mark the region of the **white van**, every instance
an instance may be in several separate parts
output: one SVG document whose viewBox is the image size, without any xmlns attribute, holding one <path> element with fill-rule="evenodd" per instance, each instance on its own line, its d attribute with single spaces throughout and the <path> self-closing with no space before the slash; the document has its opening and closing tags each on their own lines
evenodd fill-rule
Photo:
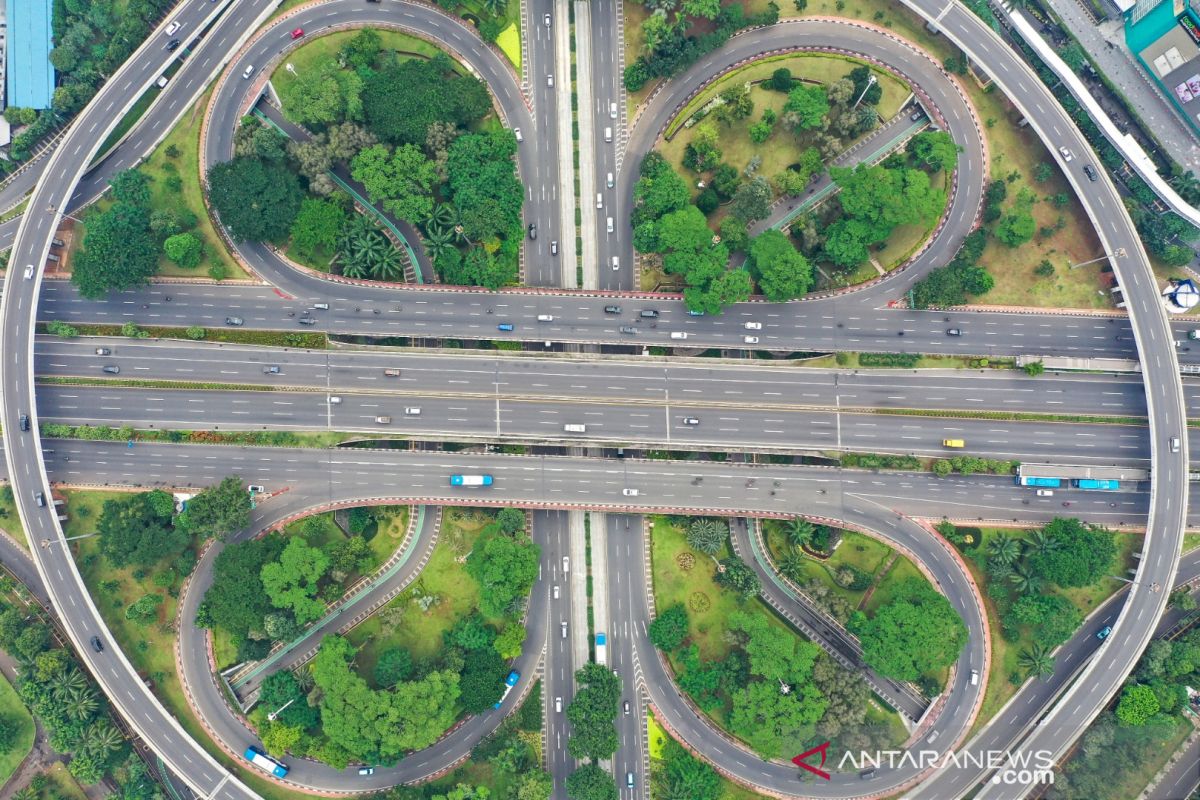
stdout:
<svg viewBox="0 0 1200 800">
<path fill-rule="evenodd" d="M 242 79 L 249 79 L 253 74 L 256 68 L 252 65 L 248 65 L 245 69 L 242 74 Z"/>
<path fill-rule="evenodd" d="M 970 677 L 970 685 L 974 686 L 978 685 L 979 681 L 979 672 L 976 670 L 971 670 Z"/>
<path fill-rule="evenodd" d="M 421 407 L 405 407 L 404 412 L 405 416 L 421 416 Z"/>
<path fill-rule="evenodd" d="M 607 233 L 612 234 L 614 231 L 614 219 L 611 217 L 607 217 Z"/>
<path fill-rule="evenodd" d="M 612 271 L 619 271 L 619 257 L 613 255 L 612 260 Z"/>
<path fill-rule="evenodd" d="M 538 322 L 551 322 L 554 320 L 554 316 L 549 314 L 540 314 L 536 316 Z"/>
<path fill-rule="evenodd" d="M 615 182 L 613 173 L 609 172 L 606 178 L 606 184 L 608 188 L 612 188 L 615 186 Z"/>
<path fill-rule="evenodd" d="M 605 142 L 612 142 L 612 127 L 605 127 L 604 132 L 604 136 Z"/>
<path fill-rule="evenodd" d="M 521 132 L 520 128 L 515 128 L 513 129 L 516 141 L 519 143 L 523 142 L 523 136 Z"/>
<path fill-rule="evenodd" d="M 672 331 L 669 338 L 679 340 L 687 339 L 688 335 L 687 332 L 679 331 Z"/>
<path fill-rule="evenodd" d="M 601 193 L 597 193 L 596 198 L 596 209 L 603 209 L 603 199 Z"/>
<path fill-rule="evenodd" d="M 564 425 L 564 431 L 571 433 L 586 433 L 586 425 L 582 424 L 576 424 L 573 423 Z"/>
</svg>

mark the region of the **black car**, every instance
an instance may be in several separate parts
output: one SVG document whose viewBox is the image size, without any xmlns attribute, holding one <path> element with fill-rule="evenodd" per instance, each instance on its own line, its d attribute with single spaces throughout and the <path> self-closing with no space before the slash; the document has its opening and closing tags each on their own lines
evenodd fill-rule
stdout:
<svg viewBox="0 0 1200 800">
<path fill-rule="evenodd" d="M 20 431 L 28 431 L 30 428 L 30 423 L 29 418 L 27 414 L 21 414 L 19 418 Z"/>
<path fill-rule="evenodd" d="M 298 319 L 299 324 L 304 325 L 316 325 L 316 319 L 311 317 L 302 317 Z"/>
<path fill-rule="evenodd" d="M 604 307 L 604 312 L 610 314 L 620 314 L 622 310 L 620 306 L 614 305 L 608 305 Z"/>
<path fill-rule="evenodd" d="M 946 334 L 950 336 L 962 336 L 962 331 L 958 328 L 950 328 L 946 330 Z"/>
<path fill-rule="evenodd" d="M 180 39 L 171 39 L 165 48 L 169 51 L 173 51 L 177 49 L 180 45 Z"/>
<path fill-rule="evenodd" d="M 537 236 L 537 225 L 532 223 L 528 225 L 528 235 L 531 240 L 536 240 Z"/>
<path fill-rule="evenodd" d="M 636 328 L 632 326 L 620 326 L 620 333 L 625 334 L 634 335 L 638 332 Z"/>
<path fill-rule="evenodd" d="M 90 643 L 92 647 L 95 652 L 100 653 L 104 651 L 103 643 L 98 636 L 92 636 L 90 639 Z"/>
<path fill-rule="evenodd" d="M 1089 164 L 1083 166 L 1083 171 L 1090 181 L 1096 181 L 1098 177 L 1097 173 L 1093 166 Z"/>
<path fill-rule="evenodd" d="M 119 366 L 115 365 L 107 365 L 102 367 L 102 371 L 106 373 L 113 374 L 119 374 L 120 370 Z"/>
<path fill-rule="evenodd" d="M 234 316 L 229 316 L 225 318 L 225 324 L 231 326 L 241 326 L 244 324 L 244 320 L 242 318 Z"/>
<path fill-rule="evenodd" d="M 658 311 L 654 309 L 644 309 L 639 312 L 640 316 L 644 318 L 657 318 L 659 315 Z"/>
</svg>

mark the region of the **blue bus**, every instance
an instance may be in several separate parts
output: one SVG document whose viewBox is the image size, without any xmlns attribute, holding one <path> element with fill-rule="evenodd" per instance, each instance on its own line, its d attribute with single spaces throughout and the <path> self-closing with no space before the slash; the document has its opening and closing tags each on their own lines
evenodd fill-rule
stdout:
<svg viewBox="0 0 1200 800">
<path fill-rule="evenodd" d="M 1022 486 L 1028 486 L 1046 488 L 1059 488 L 1063 481 L 1059 478 L 1023 476 L 1019 476 L 1014 479 L 1016 484 Z"/>
<path fill-rule="evenodd" d="M 1076 479 L 1071 482 L 1075 488 L 1086 490 L 1115 491 L 1119 489 L 1119 481 L 1108 479 Z"/>
<path fill-rule="evenodd" d="M 515 670 L 511 670 L 505 680 L 505 688 L 501 697 L 494 705 L 494 709 L 499 709 L 504 701 L 520 679 L 520 673 Z"/>
<path fill-rule="evenodd" d="M 246 749 L 244 756 L 248 761 L 266 772 L 278 778 L 283 778 L 288 774 L 289 768 L 285 765 L 271 758 L 252 746 Z"/>
</svg>

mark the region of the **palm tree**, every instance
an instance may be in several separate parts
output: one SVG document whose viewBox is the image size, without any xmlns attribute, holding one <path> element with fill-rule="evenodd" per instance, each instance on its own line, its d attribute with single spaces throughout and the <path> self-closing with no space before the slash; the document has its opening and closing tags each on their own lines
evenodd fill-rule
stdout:
<svg viewBox="0 0 1200 800">
<path fill-rule="evenodd" d="M 780 564 L 780 572 L 786 577 L 794 581 L 800 581 L 803 574 L 805 560 L 804 556 L 797 552 L 793 551 L 783 558 Z"/>
<path fill-rule="evenodd" d="M 507 0 L 482 0 L 483 7 L 493 16 L 499 17 L 505 13 L 507 8 Z"/>
<path fill-rule="evenodd" d="M 1020 554 L 1020 546 L 1017 540 L 1006 534 L 1001 533 L 989 542 L 988 549 L 989 556 L 999 563 L 1010 564 L 1016 561 Z"/>
<path fill-rule="evenodd" d="M 1054 660 L 1047 649 L 1038 644 L 1034 644 L 1030 649 L 1021 651 L 1018 655 L 1018 664 L 1027 671 L 1030 676 L 1041 678 L 1051 675 L 1054 671 Z"/>
<path fill-rule="evenodd" d="M 787 533 L 789 543 L 796 547 L 801 547 L 810 543 L 815 532 L 815 526 L 807 520 L 801 517 L 795 517 L 787 523 Z"/>
<path fill-rule="evenodd" d="M 90 687 L 86 686 L 82 688 L 73 688 L 67 691 L 59 700 L 68 716 L 79 721 L 86 720 L 94 713 L 98 706 L 97 697 Z"/>
<path fill-rule="evenodd" d="M 66 692 L 88 688 L 88 681 L 84 675 L 77 669 L 71 669 L 61 676 L 55 689 L 56 697 L 61 697 Z"/>
<path fill-rule="evenodd" d="M 341 271 L 344 276 L 357 279 L 361 279 L 366 277 L 369 271 L 368 267 L 361 259 L 347 258 L 340 258 Z"/>
<path fill-rule="evenodd" d="M 30 786 L 26 786 L 14 793 L 11 800 L 38 800 L 39 794 Z"/>
<path fill-rule="evenodd" d="M 423 244 L 431 259 L 436 261 L 438 257 L 455 247 L 454 242 L 455 235 L 452 229 L 431 222 L 426 228 L 427 237 L 423 240 Z"/>
<path fill-rule="evenodd" d="M 1042 529 L 1039 529 L 1032 532 L 1026 541 L 1027 548 L 1031 554 L 1039 554 L 1057 551 L 1059 543 Z"/>
<path fill-rule="evenodd" d="M 1190 203 L 1196 203 L 1196 198 L 1200 197 L 1200 180 L 1191 170 L 1177 172 L 1169 181 L 1185 199 Z"/>
<path fill-rule="evenodd" d="M 400 251 L 393 247 L 389 247 L 373 265 L 373 276 L 379 280 L 396 280 L 402 278 L 404 274 L 404 268 L 402 263 Z"/>
<path fill-rule="evenodd" d="M 1042 588 L 1043 582 L 1041 578 L 1033 573 L 1029 567 L 1018 562 L 1009 578 L 1018 592 L 1025 595 L 1029 595 L 1036 594 Z"/>
<path fill-rule="evenodd" d="M 82 749 L 102 759 L 117 751 L 123 744 L 125 740 L 121 733 L 107 721 L 101 721 L 90 726 L 84 731 Z"/>
<path fill-rule="evenodd" d="M 435 223 L 440 227 L 447 229 L 452 229 L 461 223 L 457 209 L 451 204 L 447 203 L 443 203 L 435 206 L 427 223 L 427 230 L 429 224 Z"/>
</svg>

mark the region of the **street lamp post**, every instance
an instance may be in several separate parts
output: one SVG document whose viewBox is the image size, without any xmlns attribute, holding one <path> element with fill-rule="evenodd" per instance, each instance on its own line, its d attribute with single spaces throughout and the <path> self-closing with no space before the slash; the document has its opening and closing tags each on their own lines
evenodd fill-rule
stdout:
<svg viewBox="0 0 1200 800">
<path fill-rule="evenodd" d="M 867 85 L 864 88 L 859 97 L 851 108 L 851 110 L 855 110 L 865 96 L 866 92 L 878 81 L 872 72 L 868 77 Z"/>
<path fill-rule="evenodd" d="M 296 698 L 293 698 L 286 703 L 282 706 L 274 711 L 268 713 L 268 721 L 275 721 L 279 713 L 280 713 L 293 703 L 295 702 Z"/>
<path fill-rule="evenodd" d="M 1118 248 L 1111 254 L 1106 253 L 1096 258 L 1077 264 L 1073 264 L 1068 260 L 1068 269 L 1073 269 L 1102 261 L 1125 256 L 1127 251 L 1123 248 Z"/>
<path fill-rule="evenodd" d="M 43 548 L 47 548 L 51 545 L 57 543 L 64 543 L 77 540 L 89 538 L 99 535 L 98 532 L 95 532 L 86 534 L 54 540 L 48 539 L 42 539 L 40 544 Z"/>
<path fill-rule="evenodd" d="M 57 211 L 55 206 L 52 204 L 47 205 L 47 211 L 51 213 L 57 213 L 62 217 L 70 219 L 78 223 L 83 224 L 81 220 L 64 211 Z"/>
</svg>

